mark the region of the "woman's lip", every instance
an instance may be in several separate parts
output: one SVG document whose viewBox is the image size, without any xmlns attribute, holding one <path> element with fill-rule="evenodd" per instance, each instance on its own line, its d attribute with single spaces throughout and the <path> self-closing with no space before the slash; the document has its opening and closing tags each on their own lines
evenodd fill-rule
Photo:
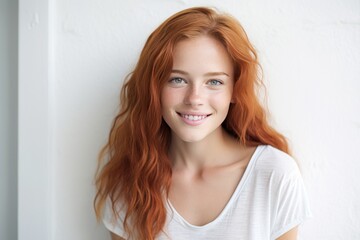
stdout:
<svg viewBox="0 0 360 240">
<path fill-rule="evenodd" d="M 180 116 L 184 123 L 188 124 L 186 125 L 196 126 L 201 124 L 204 123 L 211 114 L 195 113 L 197 114 L 191 113 L 192 114 L 186 113 L 181 113 L 177 112 L 178 115 Z"/>
<path fill-rule="evenodd" d="M 205 113 L 201 113 L 187 112 L 177 112 L 177 114 L 183 116 L 183 115 L 196 116 L 206 116 L 206 117 L 211 115 L 212 114 Z"/>
</svg>

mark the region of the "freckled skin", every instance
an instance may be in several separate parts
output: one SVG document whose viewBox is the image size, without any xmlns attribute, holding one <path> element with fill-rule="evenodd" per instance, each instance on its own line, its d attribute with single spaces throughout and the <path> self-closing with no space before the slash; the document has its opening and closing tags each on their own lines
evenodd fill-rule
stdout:
<svg viewBox="0 0 360 240">
<path fill-rule="evenodd" d="M 210 37 L 203 36 L 193 39 L 188 39 L 180 42 L 175 46 L 173 68 L 174 72 L 171 75 L 169 80 L 175 78 L 176 82 L 172 81 L 168 82 L 163 89 L 161 95 L 163 118 L 173 131 L 174 135 L 179 141 L 192 142 L 200 141 L 215 132 L 220 130 L 221 124 L 227 115 L 232 95 L 234 82 L 232 61 L 223 45 L 218 41 Z M 178 114 L 179 113 L 199 113 L 212 114 L 200 125 L 195 127 L 185 124 Z"/>
</svg>

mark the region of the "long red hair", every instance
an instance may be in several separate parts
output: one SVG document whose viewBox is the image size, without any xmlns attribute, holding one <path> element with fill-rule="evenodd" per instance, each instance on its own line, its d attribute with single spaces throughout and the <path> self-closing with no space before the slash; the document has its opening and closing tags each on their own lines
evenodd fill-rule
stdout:
<svg viewBox="0 0 360 240">
<path fill-rule="evenodd" d="M 169 77 L 172 69 L 174 45 L 181 40 L 206 34 L 218 40 L 224 45 L 234 62 L 235 77 L 234 98 L 229 110 L 228 115 L 223 124 L 224 128 L 244 145 L 253 146 L 264 144 L 273 146 L 285 152 L 289 152 L 286 139 L 269 125 L 266 116 L 266 112 L 259 102 L 256 92 L 261 83 L 258 75 L 260 68 L 256 52 L 249 40 L 244 30 L 236 19 L 226 14 L 222 14 L 208 8 L 198 7 L 184 10 L 170 17 L 150 35 L 143 49 L 136 67 L 125 83 L 122 89 L 120 111 L 116 117 L 110 132 L 108 141 L 100 153 L 98 170 L 96 180 L 97 192 L 94 203 L 97 217 L 101 218 L 103 208 L 107 198 L 111 200 L 115 217 L 117 204 L 121 203 L 126 209 L 124 228 L 129 235 L 141 239 L 154 239 L 163 229 L 166 219 L 165 201 L 169 190 L 172 174 L 171 166 L 167 154 L 171 139 L 171 130 L 162 118 L 160 97 L 161 89 Z"/>
</svg>

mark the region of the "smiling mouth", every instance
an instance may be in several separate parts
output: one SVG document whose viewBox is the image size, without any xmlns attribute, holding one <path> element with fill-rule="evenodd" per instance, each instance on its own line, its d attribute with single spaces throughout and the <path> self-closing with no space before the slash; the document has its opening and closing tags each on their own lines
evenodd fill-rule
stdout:
<svg viewBox="0 0 360 240">
<path fill-rule="evenodd" d="M 184 118 L 191 121 L 197 121 L 202 120 L 206 118 L 212 114 L 203 114 L 199 115 L 187 114 L 176 113 L 179 115 L 183 118 Z"/>
</svg>

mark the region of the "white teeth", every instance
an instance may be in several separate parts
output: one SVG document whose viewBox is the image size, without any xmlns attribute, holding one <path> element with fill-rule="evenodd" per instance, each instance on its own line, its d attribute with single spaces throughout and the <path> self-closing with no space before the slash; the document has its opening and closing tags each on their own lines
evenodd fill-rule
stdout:
<svg viewBox="0 0 360 240">
<path fill-rule="evenodd" d="M 182 114 L 182 118 L 183 117 L 192 121 L 196 121 L 201 120 L 207 117 L 205 116 L 207 115 L 186 115 Z"/>
</svg>

